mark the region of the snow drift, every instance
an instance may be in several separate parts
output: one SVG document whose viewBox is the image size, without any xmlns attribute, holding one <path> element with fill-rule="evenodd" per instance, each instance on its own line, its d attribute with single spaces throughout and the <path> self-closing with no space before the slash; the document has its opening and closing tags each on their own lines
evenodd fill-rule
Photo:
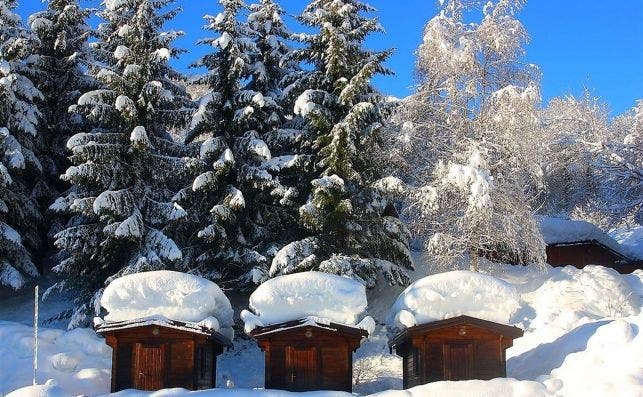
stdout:
<svg viewBox="0 0 643 397">
<path fill-rule="evenodd" d="M 92 395 L 108 393 L 110 389 L 111 348 L 90 329 L 77 329 L 70 331 L 42 328 L 39 335 L 39 368 L 37 380 L 42 382 L 48 379 L 55 379 L 57 383 L 52 383 L 31 389 L 15 396 L 39 395 L 35 392 L 46 392 L 53 396 L 59 396 L 60 388 L 73 395 Z M 31 385 L 33 356 L 33 327 L 0 321 L 0 358 L 0 396 L 25 385 Z"/>
<path fill-rule="evenodd" d="M 5 397 L 72 397 L 72 396 L 59 387 L 56 381 L 50 379 L 43 385 L 37 385 L 29 386 L 16 390 L 10 393 Z"/>
<path fill-rule="evenodd" d="M 387 323 L 392 326 L 399 329 L 455 317 L 465 315 L 499 323 L 508 324 L 511 317 L 519 308 L 519 295 L 516 289 L 506 282 L 488 275 L 467 271 L 453 271 L 426 277 L 417 281 L 408 287 L 398 298 L 391 309 Z"/>
</svg>

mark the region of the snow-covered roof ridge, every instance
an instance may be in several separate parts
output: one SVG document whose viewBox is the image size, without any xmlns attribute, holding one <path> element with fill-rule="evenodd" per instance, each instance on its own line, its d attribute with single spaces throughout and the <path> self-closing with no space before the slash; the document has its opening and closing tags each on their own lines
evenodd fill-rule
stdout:
<svg viewBox="0 0 643 397">
<path fill-rule="evenodd" d="M 622 255 L 628 256 L 628 251 L 606 232 L 590 222 L 579 220 L 573 220 L 556 217 L 544 216 L 537 216 L 537 221 L 545 243 L 549 245 L 595 241 Z"/>
<path fill-rule="evenodd" d="M 387 322 L 391 328 L 400 330 L 437 321 L 453 318 L 464 315 L 501 324 L 509 324 L 511 318 L 520 306 L 520 296 L 516 288 L 504 281 L 490 275 L 467 271 L 452 271 L 437 274 L 422 278 L 405 289 L 392 306 Z"/>
<path fill-rule="evenodd" d="M 281 276 L 271 279 L 260 285 L 250 297 L 249 302 L 249 310 L 242 311 L 241 318 L 245 324 L 244 330 L 249 334 L 258 327 L 266 327 L 294 322 L 302 322 L 298 326 L 309 325 L 327 325 L 332 323 L 344 326 L 363 329 L 371 333 L 375 324 L 374 320 L 367 314 L 367 303 L 365 287 L 361 283 L 349 278 L 320 272 L 310 271 Z"/>
<path fill-rule="evenodd" d="M 232 339 L 233 309 L 228 299 L 220 288 L 213 282 L 194 275 L 172 271 L 162 270 L 127 275 L 113 281 L 105 288 L 100 301 L 101 305 L 107 312 L 103 319 L 97 321 L 101 330 L 141 326 L 146 322 L 152 324 L 206 331 L 210 329 Z"/>
<path fill-rule="evenodd" d="M 129 320 L 110 322 L 106 322 L 99 317 L 94 318 L 94 329 L 99 333 L 142 327 L 152 325 L 197 333 L 209 336 L 213 336 L 219 334 L 225 337 L 224 344 L 230 344 L 234 336 L 231 328 L 226 328 L 222 329 L 218 321 L 215 317 L 209 317 L 199 322 L 180 321 L 169 319 L 161 315 L 153 315 L 147 317 Z"/>
<path fill-rule="evenodd" d="M 311 326 L 325 329 L 333 331 L 337 331 L 350 332 L 360 334 L 363 336 L 368 336 L 374 331 L 375 325 L 374 318 L 367 316 L 359 323 L 353 326 L 350 325 L 337 323 L 327 318 L 323 318 L 312 316 L 308 316 L 308 317 L 268 326 L 261 326 L 254 329 L 248 333 L 255 337 L 261 336 L 290 329 L 294 329 Z"/>
</svg>

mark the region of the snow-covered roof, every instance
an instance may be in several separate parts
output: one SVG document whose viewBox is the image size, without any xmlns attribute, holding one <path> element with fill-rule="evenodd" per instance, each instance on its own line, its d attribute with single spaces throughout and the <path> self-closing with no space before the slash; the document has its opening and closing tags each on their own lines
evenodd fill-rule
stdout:
<svg viewBox="0 0 643 397">
<path fill-rule="evenodd" d="M 250 310 L 245 310 L 241 313 L 241 317 L 245 324 L 245 333 L 251 333 L 256 327 L 265 327 L 284 323 L 312 318 L 316 324 L 333 323 L 365 329 L 370 332 L 374 325 L 374 320 L 366 315 L 367 303 L 365 288 L 361 283 L 345 277 L 319 272 L 303 272 L 273 278 L 260 285 L 250 297 L 249 304 Z"/>
<path fill-rule="evenodd" d="M 233 311 L 229 300 L 216 284 L 203 278 L 189 274 L 171 271 L 154 271 L 127 275 L 113 281 L 105 289 L 100 300 L 101 306 L 108 311 L 102 320 L 101 330 L 111 325 L 118 326 L 145 321 L 156 321 L 161 325 L 166 325 L 170 322 L 178 322 L 186 324 L 196 324 L 196 328 L 206 325 L 210 328 L 227 336 L 232 335 Z"/>
<path fill-rule="evenodd" d="M 585 221 L 564 219 L 555 217 L 541 216 L 537 218 L 542 235 L 546 244 L 551 245 L 571 244 L 582 242 L 595 241 L 619 253 L 623 253 L 623 250 L 619 243 L 602 230 L 595 225 Z"/>
<path fill-rule="evenodd" d="M 344 324 L 338 324 L 324 318 L 309 316 L 309 317 L 282 323 L 270 326 L 255 328 L 252 332 L 253 337 L 259 337 L 271 334 L 277 332 L 281 332 L 286 330 L 303 328 L 312 326 L 313 327 L 320 328 L 335 332 L 337 331 L 348 332 L 364 336 L 368 336 L 373 330 L 375 326 L 374 320 L 370 317 L 366 317 L 359 327 L 348 326 Z"/>
<path fill-rule="evenodd" d="M 103 333 L 148 326 L 153 325 L 168 328 L 191 332 L 209 336 L 215 336 L 224 344 L 229 344 L 234 336 L 230 327 L 221 329 L 217 319 L 213 317 L 207 318 L 197 323 L 191 322 L 171 320 L 159 315 L 149 317 L 115 322 L 106 322 L 99 318 L 95 318 L 94 324 L 95 330 L 99 333 Z M 225 339 L 220 338 L 217 334 L 223 335 Z"/>
<path fill-rule="evenodd" d="M 403 329 L 463 315 L 507 325 L 512 315 L 518 310 L 520 297 L 518 291 L 512 286 L 504 281 L 489 275 L 467 271 L 454 271 L 433 275 L 420 279 L 405 289 L 392 306 L 387 322 L 392 328 Z"/>
<path fill-rule="evenodd" d="M 394 348 L 406 342 L 409 336 L 420 334 L 425 334 L 431 331 L 441 330 L 445 328 L 457 327 L 463 325 L 471 325 L 493 331 L 501 335 L 515 339 L 523 336 L 525 331 L 515 326 L 502 324 L 464 315 L 436 321 L 417 327 L 406 329 L 399 333 L 389 341 L 389 346 Z"/>
<path fill-rule="evenodd" d="M 610 231 L 610 236 L 614 238 L 621 246 L 624 253 L 633 260 L 643 260 L 643 226 L 636 226 L 634 227 L 623 227 Z"/>
</svg>

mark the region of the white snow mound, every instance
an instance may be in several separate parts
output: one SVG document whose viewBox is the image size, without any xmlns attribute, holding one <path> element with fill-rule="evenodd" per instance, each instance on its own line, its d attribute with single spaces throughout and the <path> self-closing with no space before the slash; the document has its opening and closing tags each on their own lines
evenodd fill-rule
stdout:
<svg viewBox="0 0 643 397">
<path fill-rule="evenodd" d="M 175 321 L 198 322 L 208 319 L 208 323 L 215 323 L 208 317 L 214 317 L 222 328 L 230 328 L 233 324 L 233 311 L 229 300 L 216 284 L 203 278 L 189 274 L 171 271 L 154 271 L 127 275 L 115 280 L 106 287 L 101 298 L 101 306 L 106 309 L 108 313 L 104 319 L 108 322 L 126 321 L 154 316 L 161 316 Z"/>
<path fill-rule="evenodd" d="M 39 331 L 39 352 L 37 382 L 41 383 L 48 379 L 54 379 L 56 382 L 49 382 L 32 387 L 33 343 L 33 327 L 0 320 L 0 338 L 3 342 L 0 347 L 0 396 L 9 395 L 13 397 L 22 396 L 42 396 L 55 397 L 83 395 L 92 396 L 108 393 L 110 389 L 110 373 L 112 349 L 106 345 L 104 339 L 97 336 L 93 330 L 80 328 L 69 331 L 41 327 Z"/>
<path fill-rule="evenodd" d="M 7 397 L 71 397 L 71 394 L 66 393 L 63 389 L 59 387 L 55 381 L 50 379 L 43 385 L 37 385 L 29 386 L 22 388 L 16 390 L 8 394 Z"/>
<path fill-rule="evenodd" d="M 545 377 L 544 381 L 556 382 L 561 386 L 556 395 L 568 397 L 603 396 L 643 396 L 643 372 L 641 359 L 643 355 L 643 335 L 640 331 L 643 321 L 643 317 L 639 315 L 625 319 L 617 319 L 599 327 L 586 343 L 585 349 L 565 356 L 563 364 L 551 372 L 550 376 Z"/>
<path fill-rule="evenodd" d="M 499 323 L 508 324 L 512 315 L 518 310 L 520 297 L 518 292 L 513 286 L 502 280 L 488 275 L 467 271 L 453 271 L 429 276 L 421 279 L 409 286 L 398 298 L 392 307 L 387 322 L 396 328 L 401 329 L 431 322 L 465 315 Z"/>
<path fill-rule="evenodd" d="M 245 310 L 242 314 L 242 318 L 246 324 L 246 332 L 250 332 L 257 326 L 264 326 L 311 317 L 326 319 L 330 321 L 352 326 L 358 326 L 368 324 L 363 319 L 367 306 L 365 287 L 360 283 L 348 278 L 326 273 L 312 271 L 291 274 L 273 278 L 260 285 L 250 297 L 249 306 L 253 313 Z"/>
</svg>

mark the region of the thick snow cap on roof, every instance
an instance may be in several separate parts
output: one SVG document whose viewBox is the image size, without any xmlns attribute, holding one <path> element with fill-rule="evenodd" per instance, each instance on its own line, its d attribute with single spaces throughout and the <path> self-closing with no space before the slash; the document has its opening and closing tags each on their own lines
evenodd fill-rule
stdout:
<svg viewBox="0 0 643 397">
<path fill-rule="evenodd" d="M 546 244 L 557 244 L 590 241 L 594 240 L 618 252 L 622 252 L 622 248 L 619 243 L 602 230 L 595 225 L 585 221 L 564 219 L 560 218 L 542 216 L 537 218 L 542 235 Z"/>
<path fill-rule="evenodd" d="M 229 300 L 216 284 L 203 278 L 189 274 L 171 271 L 153 271 L 127 275 L 113 281 L 106 287 L 101 298 L 101 306 L 106 309 L 108 313 L 103 320 L 107 322 L 129 321 L 156 316 L 161 316 L 170 320 L 197 323 L 212 317 L 218 320 L 207 322 L 214 324 L 218 323 L 214 330 L 219 331 L 233 326 L 233 311 Z"/>
<path fill-rule="evenodd" d="M 249 333 L 258 326 L 267 326 L 310 317 L 320 321 L 328 321 L 340 324 L 362 328 L 370 332 L 374 322 L 370 317 L 366 316 L 367 302 L 365 287 L 357 281 L 341 276 L 319 272 L 310 271 L 285 275 L 271 279 L 260 285 L 250 297 L 249 302 L 250 311 L 245 310 L 240 314 L 245 323 L 245 331 Z"/>
<path fill-rule="evenodd" d="M 503 324 L 508 324 L 511 317 L 518 309 L 520 296 L 517 290 L 506 282 L 492 276 L 468 271 L 453 271 L 429 276 L 421 279 L 409 286 L 398 298 L 392 307 L 387 322 L 395 328 L 402 329 L 432 322 L 464 315 Z"/>
<path fill-rule="evenodd" d="M 624 252 L 631 258 L 637 260 L 643 260 L 643 226 L 636 226 L 634 227 L 623 227 L 610 231 L 610 236 L 614 238 L 621 246 Z"/>
</svg>

